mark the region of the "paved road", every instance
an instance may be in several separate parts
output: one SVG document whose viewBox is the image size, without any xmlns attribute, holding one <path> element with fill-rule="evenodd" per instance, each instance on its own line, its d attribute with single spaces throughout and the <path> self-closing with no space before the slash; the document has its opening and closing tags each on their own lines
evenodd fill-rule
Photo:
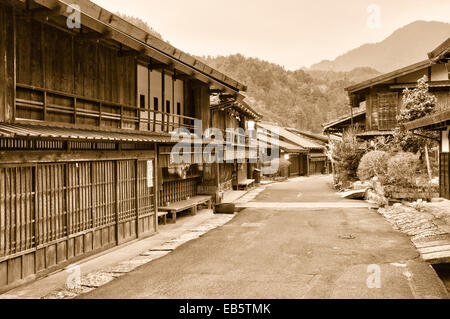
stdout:
<svg viewBox="0 0 450 319">
<path fill-rule="evenodd" d="M 167 256 L 152 262 L 82 297 L 87 298 L 441 298 L 446 297 L 446 290 L 431 267 L 420 260 L 417 252 L 405 235 L 393 230 L 390 224 L 374 210 L 366 208 L 282 208 L 285 202 L 344 202 L 329 187 L 330 177 L 311 177 L 274 185 L 268 188 L 255 198 L 255 202 L 280 203 L 276 209 L 263 207 L 246 209 L 241 212 L 228 224 L 182 246 Z M 369 282 L 377 286 L 376 274 L 379 270 L 381 288 L 368 288 L 367 281 L 371 274 Z"/>
</svg>

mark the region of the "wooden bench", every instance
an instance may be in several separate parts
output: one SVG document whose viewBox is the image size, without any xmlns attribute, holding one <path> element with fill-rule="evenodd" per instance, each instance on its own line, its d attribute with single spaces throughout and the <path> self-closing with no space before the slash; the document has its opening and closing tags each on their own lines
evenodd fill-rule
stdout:
<svg viewBox="0 0 450 319">
<path fill-rule="evenodd" d="M 255 180 L 253 179 L 248 179 L 240 181 L 238 183 L 238 189 L 242 189 L 246 190 L 246 189 L 254 184 Z"/>
<path fill-rule="evenodd" d="M 194 216 L 197 212 L 197 206 L 201 204 L 208 204 L 208 209 L 212 209 L 212 196 L 196 196 L 189 199 L 177 202 L 171 203 L 167 206 L 159 207 L 159 210 L 163 212 L 167 212 L 171 215 L 173 223 L 176 223 L 176 213 L 187 210 L 191 210 L 191 212 Z"/>
</svg>

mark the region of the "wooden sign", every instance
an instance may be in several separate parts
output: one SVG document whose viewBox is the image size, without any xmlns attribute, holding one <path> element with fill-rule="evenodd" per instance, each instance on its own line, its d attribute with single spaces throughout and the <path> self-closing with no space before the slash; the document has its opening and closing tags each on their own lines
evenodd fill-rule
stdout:
<svg viewBox="0 0 450 319">
<path fill-rule="evenodd" d="M 153 186 L 153 160 L 148 160 L 147 163 L 147 186 L 148 188 L 152 188 Z"/>
</svg>

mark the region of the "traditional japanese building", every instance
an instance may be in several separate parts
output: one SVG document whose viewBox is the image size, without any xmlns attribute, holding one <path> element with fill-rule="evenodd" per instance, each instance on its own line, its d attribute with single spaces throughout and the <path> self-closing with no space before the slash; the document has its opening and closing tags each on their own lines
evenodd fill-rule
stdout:
<svg viewBox="0 0 450 319">
<path fill-rule="evenodd" d="M 213 114 L 210 109 L 210 94 L 220 94 L 237 101 L 239 92 L 247 90 L 245 86 L 196 59 L 87 0 L 71 0 L 72 7 L 59 0 L 1 0 L 0 5 L 0 188 L 0 291 L 45 274 L 87 256 L 126 242 L 154 234 L 158 229 L 158 207 L 189 199 L 192 207 L 195 196 L 214 195 L 200 187 L 215 181 L 212 165 L 194 162 L 174 163 L 171 158 L 171 149 L 179 140 L 170 133 L 182 127 L 193 133 L 196 120 L 204 130 L 211 126 Z"/>
<path fill-rule="evenodd" d="M 307 138 L 298 133 L 294 132 L 290 129 L 266 122 L 258 122 L 256 126 L 259 129 L 258 138 L 264 141 L 265 136 L 269 136 L 271 141 L 275 144 L 278 143 L 281 151 L 279 156 L 288 160 L 292 163 L 289 167 L 289 176 L 308 176 L 316 174 L 323 174 L 327 173 L 327 159 L 325 146 L 318 143 L 309 138 Z"/>
<path fill-rule="evenodd" d="M 417 129 L 436 131 L 440 132 L 439 162 L 440 196 L 445 198 L 450 199 L 450 139 L 450 93 L 447 97 L 447 109 L 441 110 L 436 113 L 419 119 L 406 124 L 405 128 L 414 132 Z M 445 66 L 450 75 L 450 38 L 437 48 L 428 54 L 430 61 L 438 65 Z"/>
<path fill-rule="evenodd" d="M 417 80 L 427 75 L 430 93 L 436 96 L 438 102 L 437 106 L 438 110 L 444 110 L 450 107 L 450 85 L 448 64 L 442 63 L 436 63 L 436 59 L 430 56 L 430 58 L 412 65 L 387 73 L 346 88 L 349 96 L 351 111 L 344 117 L 323 125 L 325 133 L 341 133 L 351 126 L 357 126 L 360 131 L 358 137 L 369 139 L 378 136 L 391 136 L 397 123 L 396 116 L 399 115 L 402 105 L 402 91 L 407 88 L 411 89 L 417 87 Z M 448 40 L 440 47 L 445 47 Z"/>
</svg>

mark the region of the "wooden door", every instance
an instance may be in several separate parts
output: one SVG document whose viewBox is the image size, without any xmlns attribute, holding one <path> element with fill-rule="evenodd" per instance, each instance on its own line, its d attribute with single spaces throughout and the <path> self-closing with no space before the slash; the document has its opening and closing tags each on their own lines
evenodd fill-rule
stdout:
<svg viewBox="0 0 450 319">
<path fill-rule="evenodd" d="M 137 216 L 136 211 L 136 160 L 121 160 L 117 162 L 117 207 L 117 238 L 118 244 L 121 244 L 137 238 L 136 220 Z"/>
<path fill-rule="evenodd" d="M 157 218 L 155 214 L 157 205 L 155 195 L 156 187 L 156 168 L 154 159 L 150 159 L 148 160 L 141 160 L 137 161 L 137 176 L 138 180 L 137 187 L 138 201 L 137 199 L 138 211 L 138 223 L 139 237 L 144 237 L 155 232 L 156 232 Z"/>
</svg>

